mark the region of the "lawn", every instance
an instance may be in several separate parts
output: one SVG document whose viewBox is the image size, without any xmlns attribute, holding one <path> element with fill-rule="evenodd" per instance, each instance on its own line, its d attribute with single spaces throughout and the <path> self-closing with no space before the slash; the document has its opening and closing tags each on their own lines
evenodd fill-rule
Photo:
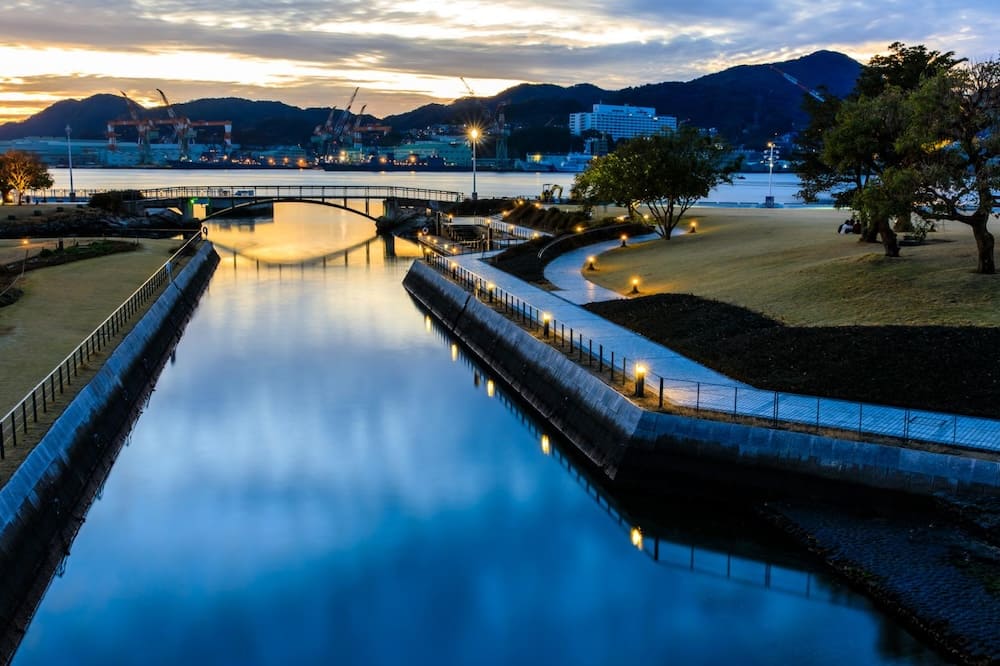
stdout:
<svg viewBox="0 0 1000 666">
<path fill-rule="evenodd" d="M 684 219 L 682 230 L 697 220 L 697 232 L 615 249 L 599 256 L 599 271 L 586 273 L 589 280 L 626 294 L 634 277 L 639 277 L 641 293 L 687 293 L 744 307 L 795 326 L 893 325 L 997 326 L 1000 322 L 1000 275 L 975 275 L 976 249 L 970 229 L 952 221 L 921 245 L 903 247 L 900 258 L 884 258 L 881 245 L 857 243 L 858 236 L 836 234 L 836 228 L 845 218 L 844 211 L 808 209 L 724 209 L 700 208 Z"/>
</svg>

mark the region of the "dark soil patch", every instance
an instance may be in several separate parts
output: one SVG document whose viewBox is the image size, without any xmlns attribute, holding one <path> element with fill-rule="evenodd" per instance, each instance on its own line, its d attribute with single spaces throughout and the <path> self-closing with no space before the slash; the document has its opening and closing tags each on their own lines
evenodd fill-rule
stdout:
<svg viewBox="0 0 1000 666">
<path fill-rule="evenodd" d="M 722 373 L 763 389 L 995 418 L 1000 416 L 1000 329 L 975 327 L 901 326 L 791 327 L 740 307 L 684 294 L 661 294 L 632 299 L 589 304 L 589 310 L 679 352 Z"/>
</svg>

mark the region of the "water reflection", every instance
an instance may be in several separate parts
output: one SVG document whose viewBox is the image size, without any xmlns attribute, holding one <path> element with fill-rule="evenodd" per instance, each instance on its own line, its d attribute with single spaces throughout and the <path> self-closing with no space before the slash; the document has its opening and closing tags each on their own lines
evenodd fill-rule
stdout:
<svg viewBox="0 0 1000 666">
<path fill-rule="evenodd" d="M 764 535 L 733 529 L 730 516 L 714 514 L 710 507 L 684 505 L 685 519 L 671 523 L 672 511 L 658 511 L 656 507 L 640 507 L 636 512 L 625 507 L 615 497 L 600 471 L 591 468 L 570 443 L 549 432 L 546 425 L 531 415 L 531 408 L 523 405 L 518 396 L 498 389 L 489 372 L 428 313 L 425 317 L 428 332 L 433 332 L 442 345 L 449 345 L 452 362 L 459 362 L 473 375 L 473 387 L 478 391 L 484 386 L 489 399 L 496 398 L 538 441 L 542 455 L 555 461 L 622 533 L 631 545 L 657 564 L 687 574 L 716 579 L 737 587 L 749 587 L 831 606 L 857 610 L 877 618 L 879 632 L 876 646 L 879 653 L 894 661 L 928 664 L 944 663 L 937 655 L 924 647 L 903 627 L 874 608 L 867 599 L 816 568 L 805 556 L 777 545 Z M 735 548 L 719 547 L 728 543 L 735 544 Z M 824 661 L 814 654 L 811 660 Z M 671 501 L 668 493 L 662 500 Z"/>
<path fill-rule="evenodd" d="M 124 450 L 74 543 L 62 577 L 53 581 L 15 660 L 18 665 L 71 663 L 410 664 L 818 663 L 831 665 L 900 662 L 882 652 L 884 619 L 864 609 L 847 608 L 703 573 L 709 552 L 800 571 L 777 552 L 754 557 L 742 534 L 723 525 L 712 514 L 667 502 L 646 513 L 612 498 L 554 434 L 524 413 L 498 383 L 415 306 L 400 284 L 409 261 L 387 258 L 372 245 L 369 264 L 359 248 L 343 263 L 268 267 L 242 255 L 220 266 Z M 696 554 L 694 571 L 670 565 L 669 548 Z M 642 553 L 630 543 L 634 525 L 642 530 Z M 659 538 L 657 560 L 648 552 Z"/>
</svg>

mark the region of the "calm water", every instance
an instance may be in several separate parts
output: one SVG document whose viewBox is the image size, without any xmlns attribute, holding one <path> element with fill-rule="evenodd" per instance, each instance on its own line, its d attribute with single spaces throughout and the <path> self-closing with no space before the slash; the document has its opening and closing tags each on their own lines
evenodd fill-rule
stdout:
<svg viewBox="0 0 1000 666">
<path fill-rule="evenodd" d="M 548 664 L 841 664 L 935 663 L 934 659 L 884 617 L 779 551 L 749 559 L 737 538 L 728 549 L 693 548 L 683 528 L 661 543 L 648 534 L 640 550 L 632 545 L 628 523 L 566 460 L 543 426 L 532 421 L 419 310 L 399 285 L 414 251 L 399 240 L 392 259 L 363 219 L 329 208 L 278 206 L 274 224 L 224 230 L 213 226 L 209 237 L 242 242 L 255 256 L 225 252 L 210 285 L 72 548 L 63 577 L 55 578 L 16 656 L 15 664 Z M 358 249 L 324 265 L 274 267 L 267 261 L 295 262 L 293 238 L 315 239 L 325 248 L 336 241 Z"/>
<path fill-rule="evenodd" d="M 387 185 L 448 190 L 469 194 L 472 189 L 471 173 L 367 172 L 329 172 L 313 170 L 173 170 L 151 169 L 73 169 L 74 187 L 78 190 L 113 188 L 149 188 L 165 186 L 316 185 Z M 800 183 L 794 174 L 774 174 L 769 186 L 768 174 L 756 173 L 734 181 L 732 185 L 721 185 L 711 191 L 705 201 L 716 202 L 761 204 L 770 191 L 778 203 L 795 203 Z M 480 197 L 538 197 L 545 184 L 560 184 L 568 197 L 574 175 L 565 173 L 503 173 L 481 172 L 477 174 L 477 191 Z M 69 189 L 69 175 L 67 169 L 53 169 L 54 189 Z"/>
</svg>

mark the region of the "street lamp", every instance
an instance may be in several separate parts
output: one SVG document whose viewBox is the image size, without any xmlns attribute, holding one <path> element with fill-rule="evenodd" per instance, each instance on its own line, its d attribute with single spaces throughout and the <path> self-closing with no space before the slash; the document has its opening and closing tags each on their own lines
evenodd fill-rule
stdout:
<svg viewBox="0 0 1000 666">
<path fill-rule="evenodd" d="M 479 128 L 474 127 L 469 130 L 469 135 L 472 146 L 472 193 L 471 197 L 473 201 L 477 201 L 476 180 L 476 146 L 480 133 Z"/>
<path fill-rule="evenodd" d="M 76 196 L 73 182 L 71 136 L 71 128 L 68 123 L 65 128 L 65 131 L 67 139 L 68 161 L 69 177 L 69 190 L 70 188 L 69 197 L 71 202 L 75 201 Z"/>
<path fill-rule="evenodd" d="M 777 158 L 777 149 L 774 142 L 768 142 L 766 154 L 767 163 L 769 167 L 768 190 L 768 195 L 765 202 L 765 207 L 774 207 L 774 202 L 773 191 L 772 186 L 773 168 Z"/>
</svg>

